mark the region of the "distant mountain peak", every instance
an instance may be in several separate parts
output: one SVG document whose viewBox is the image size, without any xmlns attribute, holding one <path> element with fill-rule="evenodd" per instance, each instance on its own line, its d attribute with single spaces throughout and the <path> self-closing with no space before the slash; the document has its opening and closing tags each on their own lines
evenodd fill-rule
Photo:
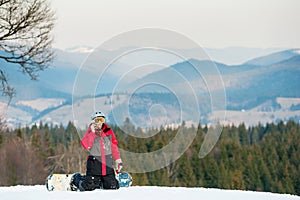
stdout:
<svg viewBox="0 0 300 200">
<path fill-rule="evenodd" d="M 300 54 L 300 49 L 290 49 L 286 50 L 277 52 L 264 56 L 260 57 L 250 60 L 244 64 L 248 64 L 260 66 L 267 66 L 287 60 L 288 60 L 291 58 Z"/>
<path fill-rule="evenodd" d="M 90 53 L 94 51 L 95 49 L 91 47 L 85 46 L 75 46 L 77 47 L 68 48 L 64 51 L 66 51 L 70 53 Z"/>
<path fill-rule="evenodd" d="M 295 49 L 294 52 L 295 53 L 300 55 L 300 49 Z"/>
<path fill-rule="evenodd" d="M 181 67 L 185 65 L 182 64 L 200 65 L 203 64 L 207 65 L 208 64 L 224 65 L 226 64 L 221 63 L 211 60 L 199 60 L 194 58 L 190 58 L 190 59 L 185 60 L 181 62 L 179 62 L 175 64 L 171 65 L 171 67 L 175 68 L 179 66 Z"/>
</svg>

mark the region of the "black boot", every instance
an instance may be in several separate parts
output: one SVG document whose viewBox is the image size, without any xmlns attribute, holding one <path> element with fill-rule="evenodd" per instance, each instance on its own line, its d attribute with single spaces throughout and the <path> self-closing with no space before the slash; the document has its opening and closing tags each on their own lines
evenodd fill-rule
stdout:
<svg viewBox="0 0 300 200">
<path fill-rule="evenodd" d="M 70 185 L 71 187 L 72 192 L 73 191 L 77 191 L 75 190 L 79 189 L 79 183 L 82 179 L 82 182 L 85 178 L 85 176 L 80 174 L 81 173 L 75 173 L 72 177 Z"/>
<path fill-rule="evenodd" d="M 96 189 L 99 188 L 98 178 L 93 176 L 86 176 L 85 179 L 79 181 L 79 190 L 82 191 L 91 191 Z"/>
</svg>

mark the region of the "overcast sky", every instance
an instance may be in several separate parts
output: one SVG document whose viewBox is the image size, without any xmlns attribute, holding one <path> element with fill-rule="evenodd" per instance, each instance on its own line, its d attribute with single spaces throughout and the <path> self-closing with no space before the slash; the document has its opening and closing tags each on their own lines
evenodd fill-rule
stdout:
<svg viewBox="0 0 300 200">
<path fill-rule="evenodd" d="M 196 42 L 203 47 L 218 48 L 237 46 L 241 47 L 276 48 L 300 48 L 300 0 L 146 0 L 51 0 L 52 8 L 56 11 L 57 23 L 54 31 L 55 39 L 54 47 L 63 49 L 81 45 L 96 47 L 116 35 L 125 32 L 141 28 L 158 28 L 171 30 L 183 34 Z"/>
</svg>

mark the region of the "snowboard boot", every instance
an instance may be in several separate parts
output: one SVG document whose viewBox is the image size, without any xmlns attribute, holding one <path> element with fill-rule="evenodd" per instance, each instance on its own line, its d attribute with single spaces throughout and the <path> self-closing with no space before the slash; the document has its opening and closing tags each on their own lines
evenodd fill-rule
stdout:
<svg viewBox="0 0 300 200">
<path fill-rule="evenodd" d="M 83 185 L 85 185 L 83 180 L 80 180 L 79 183 L 79 187 L 78 188 L 81 192 L 85 191 L 85 186 Z"/>
<path fill-rule="evenodd" d="M 100 189 L 101 185 L 100 177 L 96 176 L 85 176 L 85 178 L 79 181 L 79 187 L 78 187 L 80 191 L 91 191 L 96 189 Z"/>
<path fill-rule="evenodd" d="M 70 184 L 71 190 L 73 191 L 77 191 L 78 188 L 79 190 L 79 182 L 82 180 L 84 180 L 84 176 L 79 173 L 75 173 L 72 177 Z"/>
</svg>

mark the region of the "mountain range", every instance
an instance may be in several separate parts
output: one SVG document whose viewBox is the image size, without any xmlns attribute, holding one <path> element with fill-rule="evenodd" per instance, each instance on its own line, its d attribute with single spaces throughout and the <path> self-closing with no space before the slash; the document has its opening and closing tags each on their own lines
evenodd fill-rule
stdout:
<svg viewBox="0 0 300 200">
<path fill-rule="evenodd" d="M 21 75 L 16 66 L 0 61 L 0 65 L 3 66 L 11 84 L 16 88 L 17 94 L 9 106 L 5 108 L 5 100 L 2 96 L 1 105 L 7 120 L 12 126 L 43 121 L 56 124 L 73 121 L 80 127 L 85 127 L 89 122 L 88 116 L 96 108 L 100 107 L 109 117 L 111 123 L 122 123 L 126 117 L 130 118 L 135 125 L 143 127 L 177 124 L 183 121 L 192 121 L 196 119 L 202 123 L 210 123 L 220 110 L 227 110 L 227 116 L 225 121 L 229 123 L 244 122 L 249 125 L 262 121 L 287 120 L 291 118 L 299 119 L 300 113 L 295 108 L 299 107 L 300 92 L 299 88 L 300 82 L 300 49 L 289 49 L 254 58 L 237 65 L 226 64 L 212 60 L 200 60 L 192 58 L 175 63 L 167 62 L 160 64 L 148 62 L 143 66 L 143 55 L 147 61 L 146 55 L 138 54 L 139 59 L 134 60 L 135 57 L 124 59 L 120 59 L 110 64 L 106 70 L 100 70 L 99 66 L 108 62 L 105 55 L 118 55 L 118 51 L 112 52 L 99 50 L 96 57 L 86 52 L 56 50 L 56 56 L 52 66 L 39 74 L 39 81 L 30 81 L 26 75 Z M 289 104 L 288 109 L 283 110 L 282 99 Z M 198 105 L 200 116 L 194 111 Z M 138 66 L 132 66 L 133 61 Z M 246 111 L 248 117 L 244 116 Z"/>
</svg>

